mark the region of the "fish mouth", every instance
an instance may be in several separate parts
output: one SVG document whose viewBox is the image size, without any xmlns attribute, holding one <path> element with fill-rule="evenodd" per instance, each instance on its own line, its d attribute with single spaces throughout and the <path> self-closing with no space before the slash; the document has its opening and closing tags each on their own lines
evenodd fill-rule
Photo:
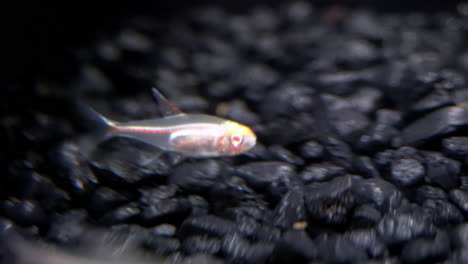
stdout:
<svg viewBox="0 0 468 264">
<path fill-rule="evenodd" d="M 250 135 L 245 138 L 245 150 L 243 151 L 247 151 L 254 147 L 256 144 L 256 136 L 254 135 Z"/>
</svg>

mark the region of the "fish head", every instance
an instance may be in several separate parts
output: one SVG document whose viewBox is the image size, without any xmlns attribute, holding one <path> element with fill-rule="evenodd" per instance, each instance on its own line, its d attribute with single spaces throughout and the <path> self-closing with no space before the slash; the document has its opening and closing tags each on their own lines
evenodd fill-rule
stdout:
<svg viewBox="0 0 468 264">
<path fill-rule="evenodd" d="M 233 121 L 226 121 L 224 125 L 226 129 L 225 148 L 226 154 L 231 155 L 235 155 L 243 153 L 251 149 L 256 143 L 256 136 L 250 127 L 244 125 Z"/>
</svg>

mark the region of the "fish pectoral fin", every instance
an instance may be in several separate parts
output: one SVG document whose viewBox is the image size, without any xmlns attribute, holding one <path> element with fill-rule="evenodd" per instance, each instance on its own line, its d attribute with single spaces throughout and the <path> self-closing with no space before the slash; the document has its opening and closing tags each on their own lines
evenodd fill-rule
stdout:
<svg viewBox="0 0 468 264">
<path fill-rule="evenodd" d="M 183 113 L 178 107 L 174 105 L 165 98 L 157 89 L 153 87 L 152 90 L 153 95 L 158 102 L 161 115 L 164 117 L 169 116 L 181 114 L 183 114 Z"/>
</svg>

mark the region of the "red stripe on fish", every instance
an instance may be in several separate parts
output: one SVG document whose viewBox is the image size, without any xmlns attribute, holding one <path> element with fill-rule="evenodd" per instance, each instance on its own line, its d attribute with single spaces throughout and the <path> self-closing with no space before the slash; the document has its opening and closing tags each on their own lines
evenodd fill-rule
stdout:
<svg viewBox="0 0 468 264">
<path fill-rule="evenodd" d="M 171 133 L 175 131 L 174 129 L 161 129 L 153 128 L 135 127 L 116 127 L 115 131 L 119 131 L 136 132 L 146 133 L 157 134 L 162 134 Z"/>
</svg>

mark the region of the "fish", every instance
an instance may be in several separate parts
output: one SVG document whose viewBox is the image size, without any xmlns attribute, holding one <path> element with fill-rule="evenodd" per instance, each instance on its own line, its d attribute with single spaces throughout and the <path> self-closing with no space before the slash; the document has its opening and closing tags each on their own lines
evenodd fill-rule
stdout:
<svg viewBox="0 0 468 264">
<path fill-rule="evenodd" d="M 203 114 L 187 113 L 182 112 L 179 108 L 174 105 L 155 88 L 153 86 L 152 91 L 153 95 L 159 105 L 159 109 L 162 117 L 157 118 L 124 122 L 120 122 L 107 118 L 90 107 L 92 114 L 96 116 L 104 132 L 103 141 L 113 137 L 124 137 L 133 139 L 153 146 L 165 151 L 176 152 L 188 157 L 201 158 L 231 156 L 237 155 L 245 153 L 255 146 L 257 138 L 255 134 L 250 127 L 234 121 L 215 116 Z"/>
</svg>

